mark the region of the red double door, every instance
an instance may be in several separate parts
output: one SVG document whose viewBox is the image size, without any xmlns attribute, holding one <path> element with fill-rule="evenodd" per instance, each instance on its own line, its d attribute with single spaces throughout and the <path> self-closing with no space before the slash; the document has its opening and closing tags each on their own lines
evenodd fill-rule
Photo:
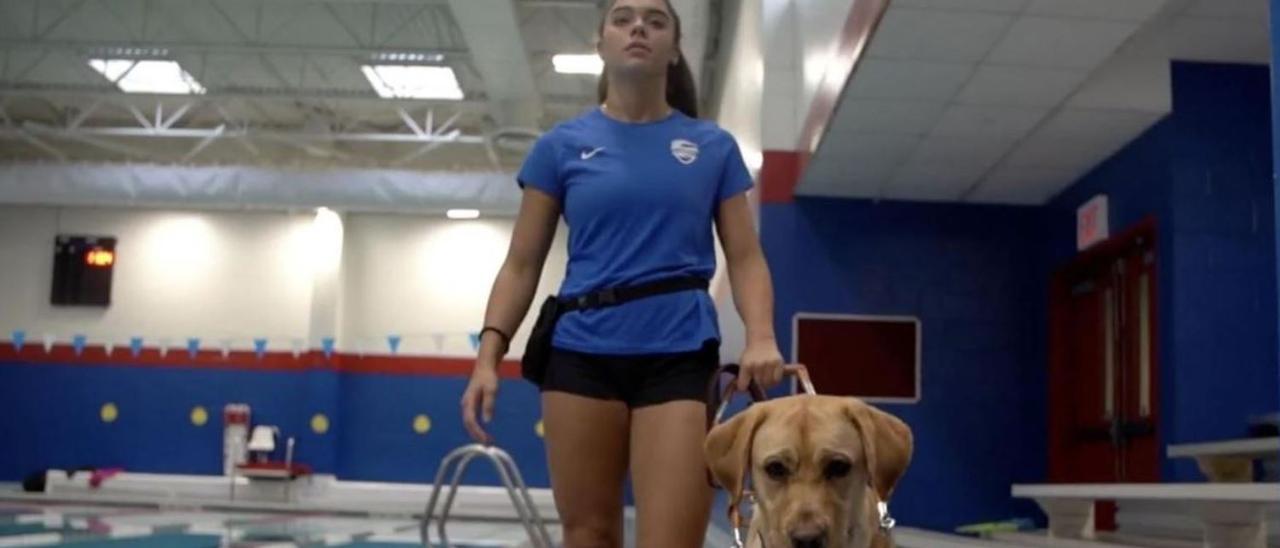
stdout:
<svg viewBox="0 0 1280 548">
<path fill-rule="evenodd" d="M 1160 451 L 1157 340 L 1157 296 L 1155 232 L 1153 223 L 1149 223 L 1095 246 L 1053 275 L 1050 314 L 1049 431 L 1049 481 L 1055 483 L 1142 483 L 1159 481 Z M 1105 529 L 1113 528 L 1113 506 L 1102 504 L 1097 525 Z"/>
</svg>

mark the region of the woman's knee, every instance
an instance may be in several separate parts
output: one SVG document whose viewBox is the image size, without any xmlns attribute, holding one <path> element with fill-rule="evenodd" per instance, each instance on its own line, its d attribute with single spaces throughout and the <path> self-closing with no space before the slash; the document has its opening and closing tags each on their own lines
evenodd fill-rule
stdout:
<svg viewBox="0 0 1280 548">
<path fill-rule="evenodd" d="M 564 548 L 622 548 L 622 533 L 620 525 L 611 524 L 603 520 L 573 520 L 563 522 Z"/>
</svg>

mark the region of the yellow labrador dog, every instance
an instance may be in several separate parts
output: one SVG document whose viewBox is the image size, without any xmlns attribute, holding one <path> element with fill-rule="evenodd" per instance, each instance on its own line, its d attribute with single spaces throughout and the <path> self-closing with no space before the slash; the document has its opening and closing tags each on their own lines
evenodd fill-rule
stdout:
<svg viewBox="0 0 1280 548">
<path fill-rule="evenodd" d="M 910 428 L 902 421 L 855 398 L 819 395 L 797 395 L 755 404 L 728 421 L 711 429 L 705 443 L 705 456 L 714 479 L 730 493 L 730 502 L 735 508 L 741 501 L 749 475 L 755 496 L 754 515 L 748 531 L 748 548 L 890 548 L 893 542 L 881 528 L 878 503 L 887 501 L 910 461 L 914 444 Z"/>
</svg>

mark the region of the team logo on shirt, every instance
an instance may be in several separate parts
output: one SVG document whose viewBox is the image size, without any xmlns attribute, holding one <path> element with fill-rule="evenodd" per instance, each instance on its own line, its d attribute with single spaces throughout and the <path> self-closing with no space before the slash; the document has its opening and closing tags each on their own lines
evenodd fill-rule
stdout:
<svg viewBox="0 0 1280 548">
<path fill-rule="evenodd" d="M 695 143 L 682 139 L 676 139 L 671 142 L 670 148 L 673 155 L 679 162 L 685 165 L 689 165 L 693 163 L 697 160 L 699 149 Z"/>
</svg>

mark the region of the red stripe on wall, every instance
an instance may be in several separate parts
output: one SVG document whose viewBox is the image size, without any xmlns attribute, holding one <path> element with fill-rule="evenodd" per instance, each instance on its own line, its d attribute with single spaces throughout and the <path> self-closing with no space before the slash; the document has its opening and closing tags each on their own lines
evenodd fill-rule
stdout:
<svg viewBox="0 0 1280 548">
<path fill-rule="evenodd" d="M 763 161 L 760 173 L 761 203 L 788 203 L 793 201 L 795 187 L 799 181 L 802 168 L 801 153 L 792 151 L 765 150 L 763 154 Z"/>
<path fill-rule="evenodd" d="M 216 350 L 201 350 L 192 358 L 185 347 L 171 347 L 163 357 L 157 348 L 143 348 L 136 358 L 128 347 L 115 347 L 109 355 L 103 346 L 87 345 L 78 357 L 71 345 L 55 345 L 46 353 L 42 343 L 26 344 L 18 353 L 10 343 L 0 343 L 0 362 L 17 362 L 37 364 L 120 365 L 139 367 L 196 368 L 230 370 L 275 371 L 333 370 L 342 372 L 442 376 L 468 376 L 474 364 L 474 359 L 459 357 L 366 355 L 335 353 L 327 360 L 322 351 L 305 351 L 295 357 L 292 352 L 267 352 L 259 359 L 254 352 L 232 351 L 224 358 L 221 352 Z M 500 365 L 499 373 L 502 378 L 520 378 L 520 363 L 515 360 L 506 360 Z"/>
<path fill-rule="evenodd" d="M 888 0 L 854 0 L 850 14 L 842 31 L 836 51 L 829 62 L 818 89 L 817 89 L 797 145 L 797 150 L 811 154 L 815 152 L 833 116 L 839 100 L 888 6 Z"/>
</svg>

